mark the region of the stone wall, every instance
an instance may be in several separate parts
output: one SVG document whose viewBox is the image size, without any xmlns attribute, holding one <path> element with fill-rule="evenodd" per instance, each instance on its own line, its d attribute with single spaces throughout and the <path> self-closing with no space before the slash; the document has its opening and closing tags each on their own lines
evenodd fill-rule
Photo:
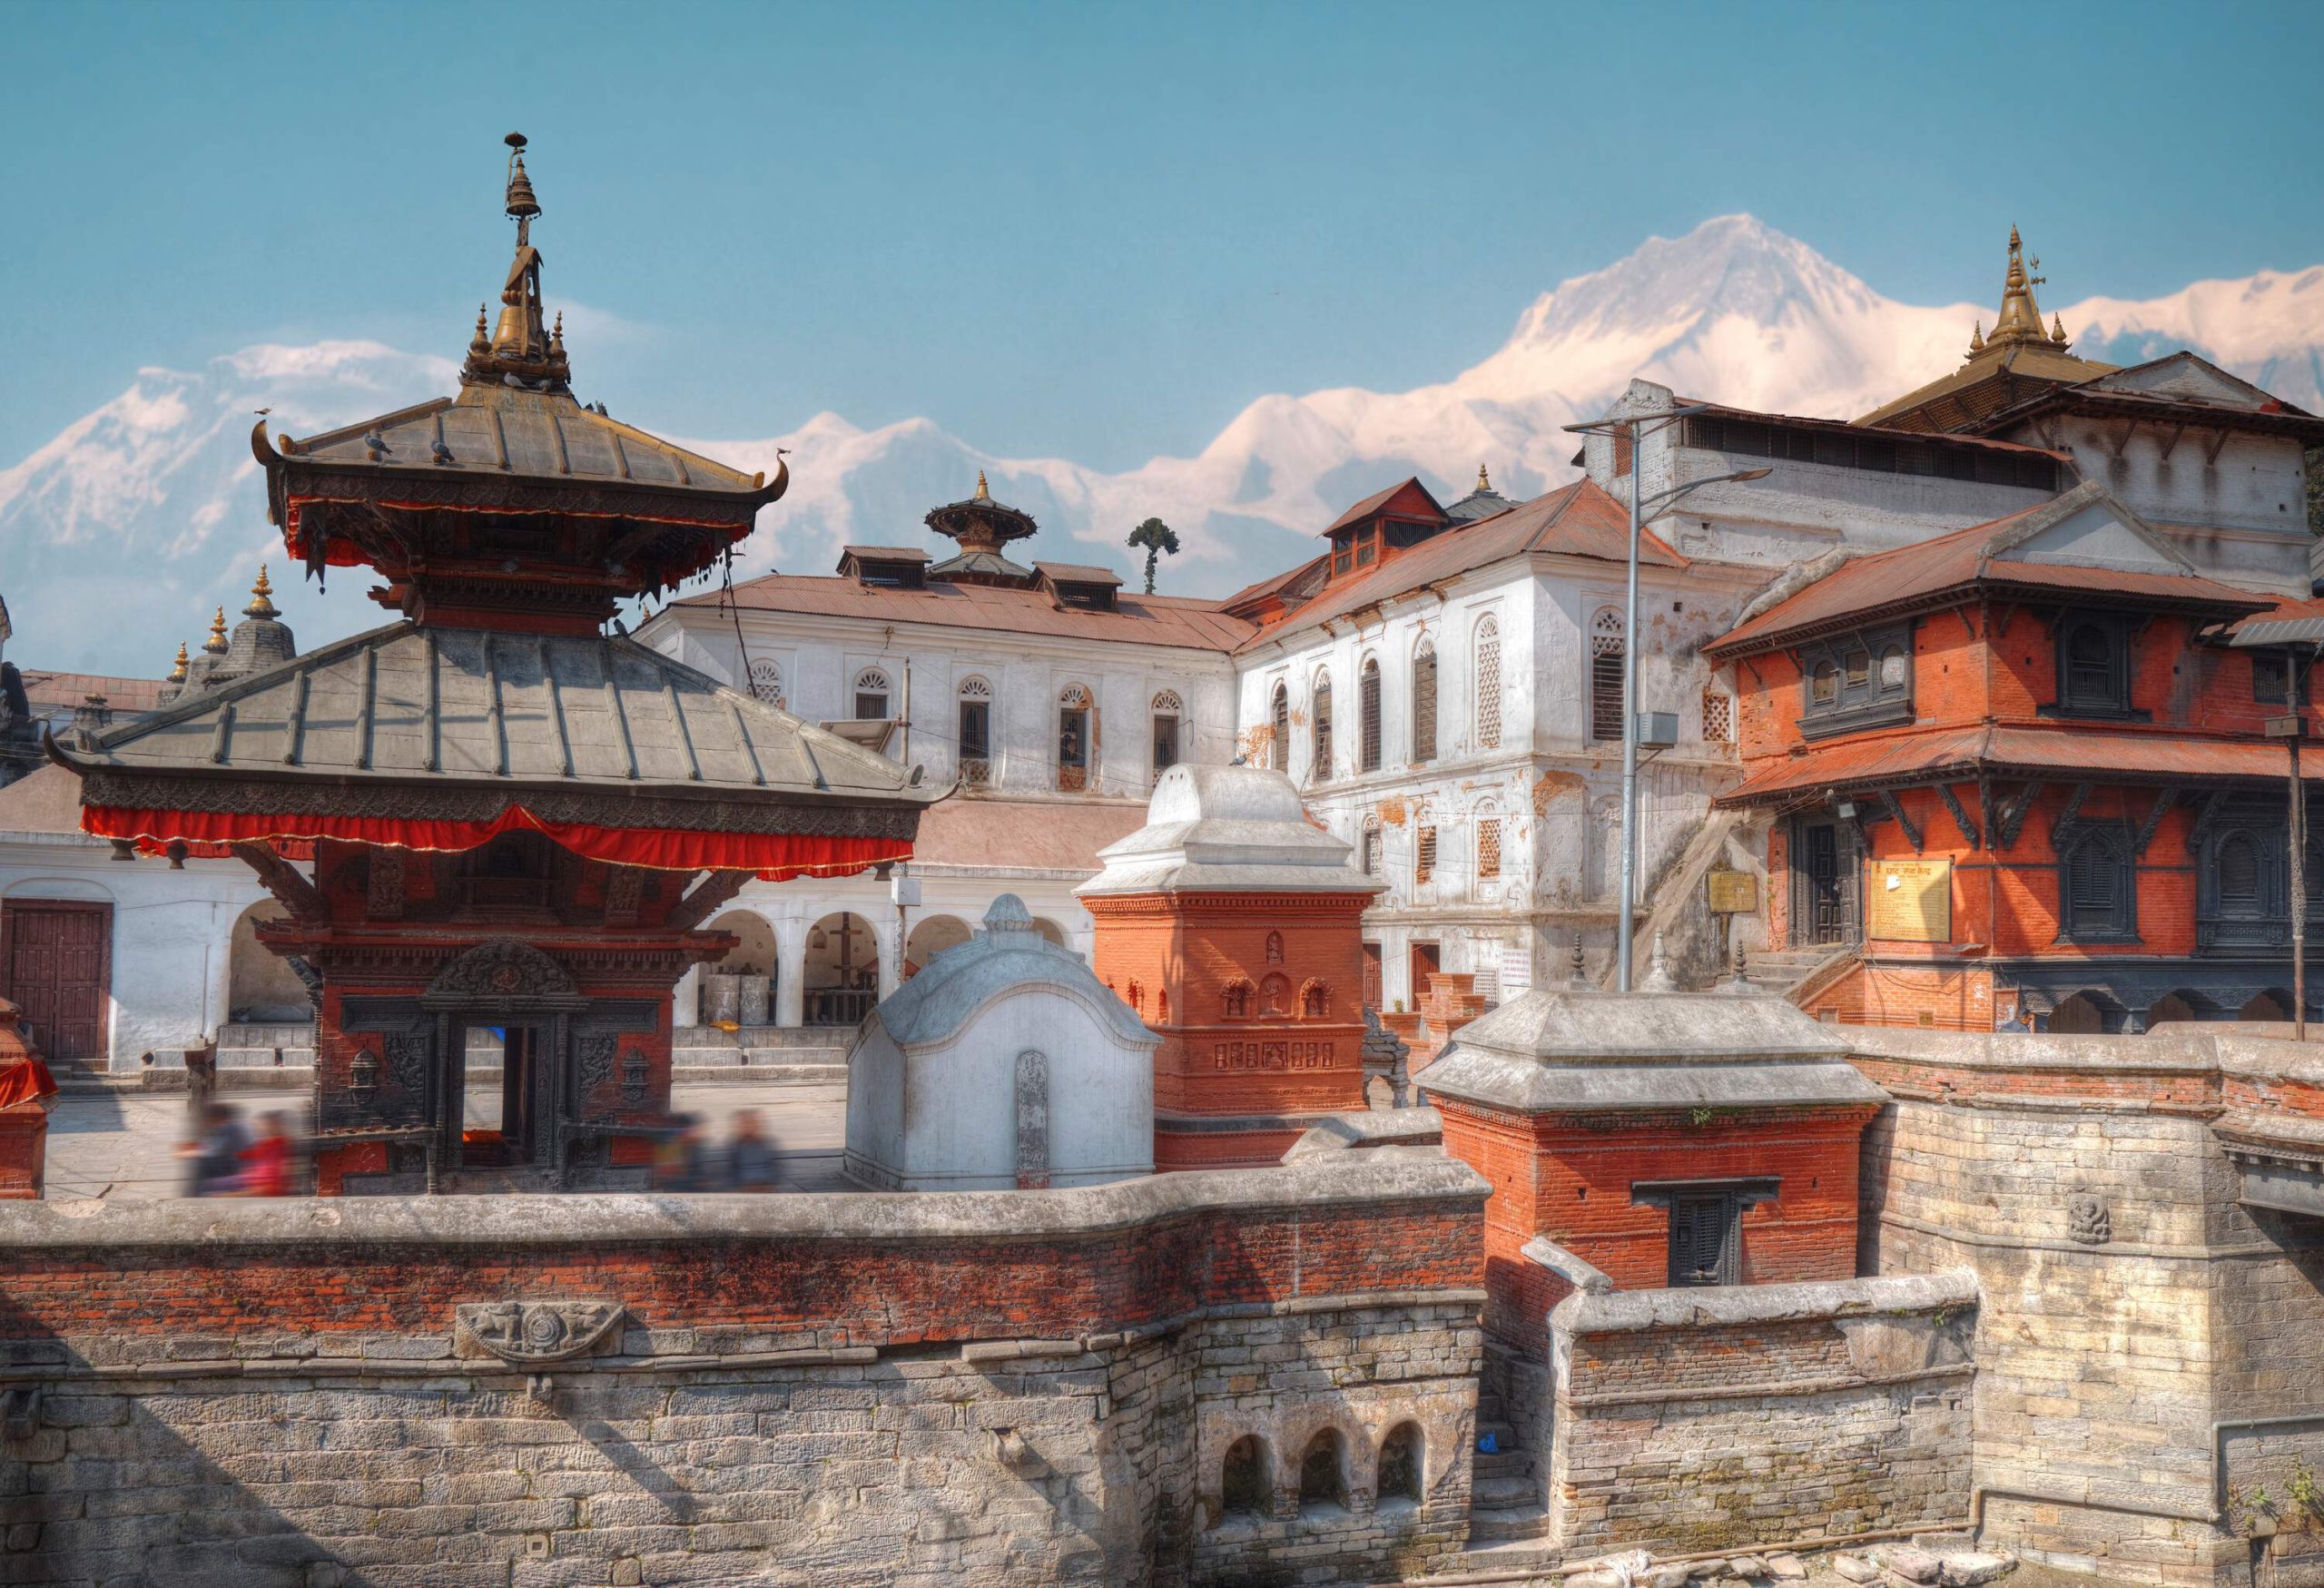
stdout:
<svg viewBox="0 0 2324 1588">
<path fill-rule="evenodd" d="M 1458 1163 L 1386 1149 L 1279 1170 L 1197 1174 L 1043 1195 L 652 1198 L 516 1198 L 396 1202 L 23 1206 L 2 1210 L 0 1499 L 13 1583 L 225 1584 L 237 1588 L 599 1583 L 1197 1583 L 1418 1572 L 1464 1538 L 1477 1365 L 1482 1182 Z M 1226 1443 L 1246 1431 L 1285 1453 L 1263 1515 L 1226 1515 L 1219 1482 Z M 1421 1431 L 1422 1498 L 1374 1504 L 1381 1444 L 1407 1422 Z M 1327 1428 L 1341 1456 L 1334 1493 L 1300 1500 L 1298 1457 Z"/>
<path fill-rule="evenodd" d="M 1976 1370 L 1969 1349 L 1978 1311 L 1974 1277 L 1957 1273 L 1934 1277 L 1681 1290 L 1575 1292 L 1551 1313 L 1554 1398 L 1549 1470 L 1556 1538 L 1570 1556 L 1632 1546 L 1684 1553 L 1956 1522 L 1971 1504 L 1969 1400 Z"/>
<path fill-rule="evenodd" d="M 2240 1580 L 2252 1560 L 2250 1495 L 2262 1488 L 2280 1503 L 2299 1463 L 2324 1472 L 2324 1225 L 2241 1205 L 2237 1169 L 2221 1149 L 2222 1118 L 2270 1116 L 2292 1134 L 2314 1129 L 2316 1063 L 2297 1044 L 2179 1028 L 2173 1035 L 2083 1037 L 1860 1031 L 1860 1066 L 1897 1100 L 1866 1134 L 1861 1266 L 1884 1274 L 1971 1267 L 1983 1295 L 1975 1406 L 1976 1476 L 1987 1536 L 2034 1557 L 2127 1581 L 2194 1583 Z"/>
</svg>

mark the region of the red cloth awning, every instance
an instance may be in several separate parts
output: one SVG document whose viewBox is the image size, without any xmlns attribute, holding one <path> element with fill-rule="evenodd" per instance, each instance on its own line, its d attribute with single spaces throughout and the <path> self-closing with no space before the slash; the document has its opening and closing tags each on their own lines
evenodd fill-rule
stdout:
<svg viewBox="0 0 2324 1588">
<path fill-rule="evenodd" d="M 39 1057 L 28 1053 L 15 1062 L 0 1068 L 0 1110 L 54 1096 L 59 1090 L 49 1070 Z"/>
<path fill-rule="evenodd" d="M 192 812 L 105 805 L 84 805 L 81 824 L 93 836 L 133 841 L 142 852 L 159 853 L 173 843 L 217 846 L 254 840 L 286 844 L 322 838 L 418 850 L 462 851 L 472 849 L 509 830 L 536 830 L 576 854 L 606 863 L 676 871 L 750 870 L 774 883 L 800 876 L 842 876 L 911 856 L 911 842 L 904 839 L 694 832 L 683 830 L 615 828 L 544 821 L 514 803 L 490 822 Z"/>
</svg>

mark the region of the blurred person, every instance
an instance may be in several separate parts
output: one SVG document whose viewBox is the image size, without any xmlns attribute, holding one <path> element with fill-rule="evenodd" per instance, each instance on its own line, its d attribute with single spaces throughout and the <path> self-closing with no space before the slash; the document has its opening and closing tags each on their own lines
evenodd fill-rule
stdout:
<svg viewBox="0 0 2324 1588">
<path fill-rule="evenodd" d="M 704 1134 L 699 1118 L 690 1113 L 674 1116 L 675 1132 L 657 1144 L 652 1179 L 656 1190 L 674 1192 L 690 1192 L 704 1189 Z"/>
<path fill-rule="evenodd" d="M 194 1137 L 180 1149 L 188 1161 L 188 1175 L 184 1194 L 194 1198 L 228 1194 L 241 1171 L 241 1155 L 251 1143 L 238 1110 L 231 1104 L 212 1100 L 203 1110 Z"/>
<path fill-rule="evenodd" d="M 241 1195 L 258 1197 L 281 1197 L 290 1195 L 297 1146 L 288 1130 L 286 1118 L 281 1111 L 271 1111 L 261 1117 L 259 1138 L 239 1154 L 241 1169 L 237 1184 Z"/>
<path fill-rule="evenodd" d="M 725 1189 L 746 1192 L 767 1192 L 775 1189 L 776 1169 L 773 1142 L 763 1133 L 761 1115 L 756 1109 L 742 1109 L 734 1115 L 731 1124 L 731 1135 L 724 1163 Z"/>
</svg>

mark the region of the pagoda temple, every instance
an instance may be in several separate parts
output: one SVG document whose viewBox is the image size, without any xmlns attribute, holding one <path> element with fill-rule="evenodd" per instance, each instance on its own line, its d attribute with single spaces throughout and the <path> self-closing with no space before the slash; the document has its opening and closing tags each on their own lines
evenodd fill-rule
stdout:
<svg viewBox="0 0 2324 1588">
<path fill-rule="evenodd" d="M 627 426 L 573 396 L 560 321 L 546 320 L 524 138 L 511 133 L 506 199 L 517 242 L 493 325 L 481 311 L 456 393 L 308 439 L 251 433 L 286 549 L 318 578 L 330 567 L 370 567 L 384 581 L 369 593 L 399 616 L 388 626 L 193 690 L 134 724 L 49 751 L 82 779 L 82 825 L 125 853 L 234 853 L 256 872 L 287 912 L 260 935 L 308 981 L 318 1007 L 315 1120 L 319 1189 L 344 1193 L 638 1186 L 668 1115 L 673 987 L 693 962 L 719 960 L 736 940 L 702 925 L 750 879 L 848 874 L 909 856 L 921 810 L 940 794 L 919 774 L 606 629 L 620 601 L 661 593 L 720 565 L 788 479 L 743 474 Z M 499 1087 L 470 1089 L 468 1066 L 487 1069 L 497 1042 Z"/>
</svg>

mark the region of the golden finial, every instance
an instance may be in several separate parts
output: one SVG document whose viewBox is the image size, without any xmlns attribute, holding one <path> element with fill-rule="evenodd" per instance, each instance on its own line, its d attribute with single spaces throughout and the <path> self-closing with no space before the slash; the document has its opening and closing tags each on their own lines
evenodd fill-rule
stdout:
<svg viewBox="0 0 2324 1588">
<path fill-rule="evenodd" d="M 489 343 L 487 327 L 487 308 L 480 302 L 475 330 L 470 346 L 470 353 L 480 356 L 489 351 Z"/>
<path fill-rule="evenodd" d="M 985 471 L 980 469 L 972 499 L 979 500 L 991 500 Z"/>
<path fill-rule="evenodd" d="M 2011 227 L 2003 303 L 1989 346 L 2011 346 L 2049 342 L 2050 335 L 2040 324 L 2039 310 L 2032 288 L 2043 280 L 2037 274 L 2029 275 L 2022 252 L 2023 245 L 2017 227 Z M 2038 259 L 2034 267 L 2038 271 Z"/>
<path fill-rule="evenodd" d="M 229 649 L 223 609 L 222 605 L 217 609 L 203 648 L 205 654 L 222 655 Z"/>
<path fill-rule="evenodd" d="M 167 681 L 173 684 L 182 684 L 186 679 L 190 664 L 188 646 L 182 641 L 177 649 L 172 670 L 169 675 Z"/>
<path fill-rule="evenodd" d="M 1973 321 L 1973 334 L 1969 348 L 1970 352 L 1973 356 L 1984 349 L 1985 344 L 1982 330 L 1982 321 Z"/>
<path fill-rule="evenodd" d="M 243 610 L 246 616 L 261 619 L 271 619 L 280 616 L 271 599 L 271 585 L 266 566 L 262 564 L 252 590 L 252 600 Z"/>
<path fill-rule="evenodd" d="M 1478 472 L 1475 490 L 1480 493 L 1489 493 L 1492 488 L 1486 466 L 1481 462 Z"/>
<path fill-rule="evenodd" d="M 2053 315 L 2053 325 L 2051 340 L 2062 349 L 2069 344 L 2069 340 L 2063 327 L 2062 316 Z"/>
</svg>

